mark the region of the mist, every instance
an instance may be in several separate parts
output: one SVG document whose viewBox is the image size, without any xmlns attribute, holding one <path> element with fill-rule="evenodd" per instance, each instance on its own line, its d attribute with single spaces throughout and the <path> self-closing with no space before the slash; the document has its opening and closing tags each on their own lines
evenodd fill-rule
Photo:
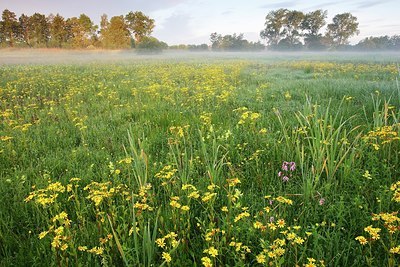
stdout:
<svg viewBox="0 0 400 267">
<path fill-rule="evenodd" d="M 320 52 L 313 52 L 309 51 L 303 52 L 298 51 L 288 52 L 269 51 L 253 52 L 220 52 L 204 51 L 206 52 L 172 51 L 168 50 L 158 53 L 139 53 L 134 50 L 72 50 L 50 49 L 2 49 L 0 55 L 0 65 L 40 65 L 63 64 L 94 64 L 123 63 L 127 64 L 146 61 L 169 61 L 173 62 L 180 61 L 193 61 L 206 62 L 216 60 L 246 60 L 262 62 L 273 62 L 285 60 L 299 60 L 334 61 L 349 62 L 353 61 L 362 62 L 400 62 L 400 51 L 381 51 L 371 52 L 353 51 L 341 52 L 337 51 L 331 52 L 326 51 Z"/>
</svg>

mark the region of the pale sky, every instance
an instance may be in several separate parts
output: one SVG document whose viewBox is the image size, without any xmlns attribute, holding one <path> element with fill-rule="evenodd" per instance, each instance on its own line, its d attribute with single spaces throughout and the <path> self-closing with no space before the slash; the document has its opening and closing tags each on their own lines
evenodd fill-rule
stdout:
<svg viewBox="0 0 400 267">
<path fill-rule="evenodd" d="M 271 11 L 281 8 L 285 8 L 307 12 L 319 9 L 328 10 L 328 16 L 327 23 L 331 22 L 333 16 L 340 13 L 350 12 L 358 18 L 360 35 L 352 38 L 350 42 L 355 43 L 368 36 L 375 36 L 400 34 L 400 0 L 394 0 L 330 0 L 316 1 L 310 0 L 298 1 L 234 0 L 100 0 L 0 0 L 0 12 L 7 8 L 19 16 L 23 13 L 29 15 L 38 12 L 46 15 L 59 13 L 65 17 L 79 16 L 82 12 L 88 15 L 97 25 L 103 12 L 110 17 L 117 15 L 124 15 L 131 11 L 141 11 L 155 20 L 156 26 L 152 35 L 169 44 L 192 44 L 209 43 L 209 37 L 212 32 L 217 32 L 223 35 L 237 33 L 244 33 L 245 38 L 251 41 L 260 40 L 259 33 L 263 28 L 265 21 L 265 16 Z"/>
</svg>

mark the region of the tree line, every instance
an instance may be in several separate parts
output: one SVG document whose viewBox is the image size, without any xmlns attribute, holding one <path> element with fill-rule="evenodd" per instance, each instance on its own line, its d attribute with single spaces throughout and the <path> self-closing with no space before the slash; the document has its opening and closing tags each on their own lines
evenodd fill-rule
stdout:
<svg viewBox="0 0 400 267">
<path fill-rule="evenodd" d="M 266 46 L 260 42 L 251 42 L 245 39 L 243 34 L 222 35 L 215 32 L 210 35 L 210 46 L 206 44 L 196 45 L 180 45 L 170 46 L 150 36 L 155 26 L 155 21 L 140 11 L 132 11 L 125 15 L 114 16 L 109 19 L 107 15 L 103 14 L 100 19 L 100 25 L 96 25 L 87 15 L 82 14 L 78 17 L 65 18 L 59 14 L 46 16 L 37 12 L 30 16 L 23 14 L 17 18 L 15 13 L 7 9 L 2 12 L 0 23 L 0 47 L 66 48 L 90 48 L 123 49 L 131 48 L 159 50 L 166 49 L 183 49 L 191 51 L 206 51 L 210 49 L 214 51 L 259 51 L 267 48 L 271 50 L 394 50 L 400 50 L 400 35 L 391 36 L 369 37 L 362 40 L 357 45 L 349 45 L 349 39 L 359 33 L 359 24 L 356 17 L 349 13 L 338 14 L 334 16 L 332 22 L 327 24 L 327 11 L 320 9 L 306 13 L 300 11 L 281 8 L 270 12 L 266 15 L 264 28 L 260 33 L 260 37 L 266 41 Z"/>
<path fill-rule="evenodd" d="M 35 13 L 30 16 L 23 14 L 17 18 L 15 13 L 7 9 L 2 12 L 0 24 L 0 46 L 5 47 L 23 47 L 46 48 L 96 48 L 119 49 L 130 48 L 135 47 L 139 48 L 144 47 L 165 48 L 165 44 L 150 36 L 155 26 L 155 21 L 139 11 L 129 13 L 125 15 L 111 17 L 110 20 L 106 14 L 101 15 L 100 26 L 96 25 L 87 15 L 82 14 L 78 17 L 65 18 L 59 14 L 46 16 L 39 13 Z"/>
<path fill-rule="evenodd" d="M 354 49 L 371 50 L 377 49 L 394 50 L 400 48 L 400 35 L 391 36 L 371 37 L 362 40 L 357 44 L 353 46 L 349 45 L 349 39 L 354 36 L 359 34 L 359 24 L 356 17 L 349 13 L 344 13 L 335 15 L 331 23 L 327 24 L 326 20 L 328 12 L 320 9 L 306 13 L 296 10 L 280 9 L 269 12 L 265 19 L 265 27 L 260 33 L 260 37 L 266 40 L 268 48 L 278 50 L 298 50 L 302 49 L 315 50 L 320 50 L 333 49 L 338 50 L 343 49 L 350 50 Z M 322 31 L 323 26 L 326 26 L 324 34 Z"/>
</svg>

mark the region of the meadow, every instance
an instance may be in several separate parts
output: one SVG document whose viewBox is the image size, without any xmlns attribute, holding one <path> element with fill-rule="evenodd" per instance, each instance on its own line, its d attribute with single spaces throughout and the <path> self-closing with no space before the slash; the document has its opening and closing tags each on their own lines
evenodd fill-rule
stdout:
<svg viewBox="0 0 400 267">
<path fill-rule="evenodd" d="M 19 64 L 2 64 L 0 70 L 0 266 L 361 266 L 398 266 L 400 262 L 400 220 L 398 213 L 400 198 L 400 118 L 399 55 L 386 57 L 338 56 L 294 56 L 284 59 L 279 55 L 272 58 L 244 57 L 177 59 L 173 56 L 167 58 L 93 62 Z"/>
</svg>

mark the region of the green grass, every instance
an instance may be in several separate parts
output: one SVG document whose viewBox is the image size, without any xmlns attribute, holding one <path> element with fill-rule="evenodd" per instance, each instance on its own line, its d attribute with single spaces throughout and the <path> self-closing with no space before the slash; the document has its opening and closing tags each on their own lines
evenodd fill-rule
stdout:
<svg viewBox="0 0 400 267">
<path fill-rule="evenodd" d="M 398 255 L 388 250 L 400 245 L 397 229 L 391 235 L 381 221 L 371 221 L 371 213 L 398 212 L 398 202 L 391 200 L 395 192 L 388 190 L 398 179 L 400 172 L 399 114 L 400 97 L 396 82 L 399 75 L 396 65 L 389 62 L 369 62 L 354 56 L 349 60 L 333 61 L 317 57 L 318 61 L 234 59 L 202 60 L 155 60 L 105 64 L 37 65 L 12 65 L 0 67 L 0 204 L 0 266 L 159 266 L 199 266 L 211 263 L 216 266 L 268 266 L 269 261 L 275 266 L 301 266 L 312 263 L 308 258 L 316 258 L 316 266 L 343 266 L 397 266 L 400 261 Z M 381 228 L 380 238 L 363 246 L 355 238 L 360 236 L 370 237 L 363 229 L 370 225 Z M 282 170 L 283 161 L 296 162 L 296 170 Z M 290 178 L 284 183 L 277 173 L 281 171 Z M 389 225 L 399 226 L 397 219 Z"/>
</svg>

